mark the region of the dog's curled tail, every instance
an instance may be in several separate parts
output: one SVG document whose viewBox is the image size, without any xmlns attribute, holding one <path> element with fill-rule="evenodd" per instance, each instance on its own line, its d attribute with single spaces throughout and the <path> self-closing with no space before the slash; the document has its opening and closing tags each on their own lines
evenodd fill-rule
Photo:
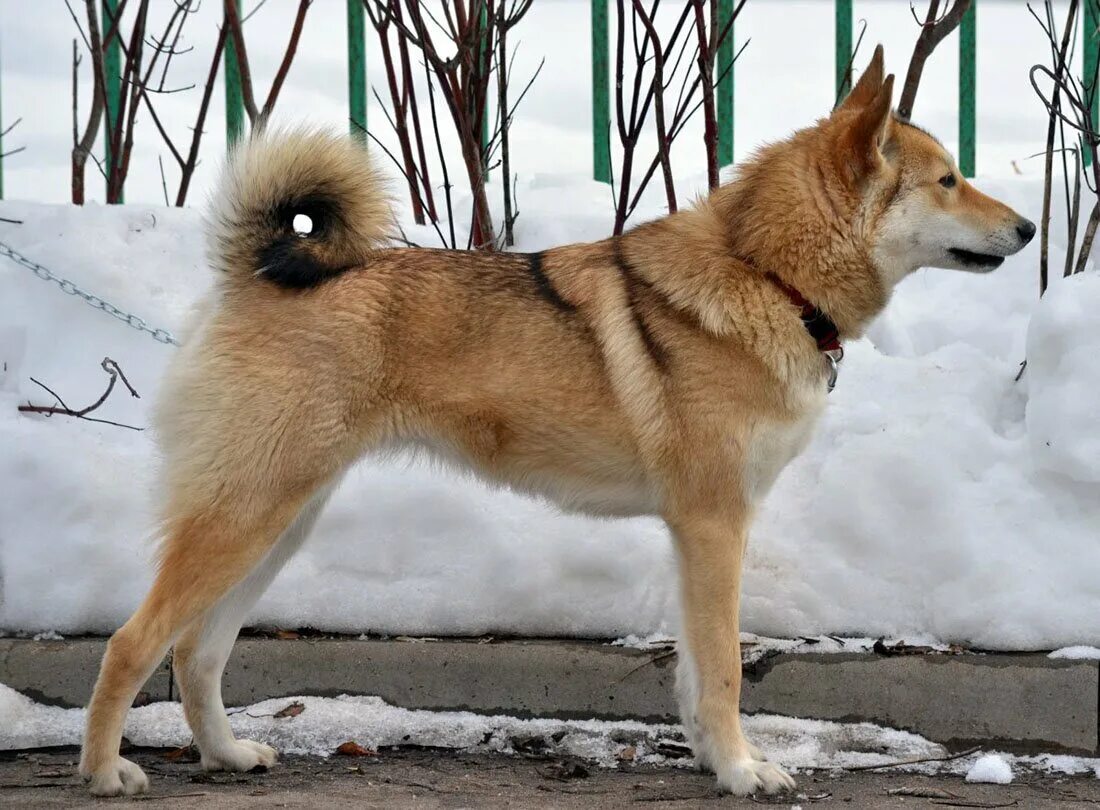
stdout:
<svg viewBox="0 0 1100 810">
<path fill-rule="evenodd" d="M 348 136 L 307 129 L 273 131 L 268 129 L 240 142 L 229 158 L 212 202 L 207 224 L 207 250 L 211 266 L 227 274 L 231 283 L 257 279 L 292 289 L 308 289 L 366 262 L 371 251 L 384 244 L 392 222 L 392 212 L 381 177 L 374 168 L 364 147 Z"/>
</svg>

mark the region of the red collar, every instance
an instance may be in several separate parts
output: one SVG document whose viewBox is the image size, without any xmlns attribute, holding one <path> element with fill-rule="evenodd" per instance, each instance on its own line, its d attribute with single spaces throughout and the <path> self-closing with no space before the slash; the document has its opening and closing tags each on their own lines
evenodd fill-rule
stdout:
<svg viewBox="0 0 1100 810">
<path fill-rule="evenodd" d="M 815 340 L 820 351 L 824 353 L 829 352 L 838 352 L 842 355 L 843 351 L 839 337 L 839 331 L 835 324 L 821 309 L 810 302 L 796 289 L 786 283 L 775 274 L 768 271 L 765 276 L 780 289 L 790 300 L 794 305 L 800 308 L 800 314 L 804 327 Z"/>
</svg>

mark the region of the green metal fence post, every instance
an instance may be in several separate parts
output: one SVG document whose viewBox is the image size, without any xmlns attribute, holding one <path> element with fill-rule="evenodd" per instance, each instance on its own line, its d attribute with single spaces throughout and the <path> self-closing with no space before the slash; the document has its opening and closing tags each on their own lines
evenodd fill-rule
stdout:
<svg viewBox="0 0 1100 810">
<path fill-rule="evenodd" d="M 112 164 L 112 139 L 118 123 L 119 111 L 121 69 L 120 48 L 120 26 L 116 26 L 113 35 L 104 42 L 105 49 L 104 58 L 104 76 L 106 87 L 106 125 L 104 135 L 104 165 L 109 177 Z M 105 38 L 114 24 L 118 6 L 118 0 L 102 0 L 101 9 L 101 27 Z M 123 194 L 120 188 L 118 202 L 123 202 Z"/>
<path fill-rule="evenodd" d="M 835 96 L 837 105 L 844 100 L 851 88 L 851 81 L 850 64 L 852 57 L 853 33 L 853 0 L 835 0 Z"/>
<path fill-rule="evenodd" d="M 609 65 L 608 14 L 608 0 L 591 0 L 591 35 L 592 65 L 591 72 L 592 96 L 593 174 L 593 178 L 598 182 L 611 183 L 610 148 Z"/>
<path fill-rule="evenodd" d="M 492 83 L 488 84 L 481 117 L 481 130 L 480 137 L 482 161 L 482 169 L 487 181 L 488 177 L 490 128 L 489 123 L 489 99 L 492 94 L 488 89 Z M 492 44 L 487 35 L 488 29 L 487 0 L 480 5 L 479 19 L 480 37 L 482 41 L 482 52 L 484 69 L 487 75 L 491 68 L 491 52 Z"/>
<path fill-rule="evenodd" d="M 729 29 L 719 46 L 717 64 L 716 68 L 718 73 L 717 98 L 718 149 L 719 166 L 724 167 L 733 163 L 734 136 L 735 129 L 734 80 L 734 24 L 730 22 L 733 12 L 733 0 L 719 0 L 717 25 L 719 37 L 729 23 Z"/>
<path fill-rule="evenodd" d="M 240 138 L 244 130 L 244 109 L 239 66 L 236 47 L 233 37 L 227 33 L 227 40 L 224 57 L 225 65 L 225 99 L 227 147 L 231 148 L 236 141 Z M 241 6 L 241 0 L 226 0 L 226 2 L 234 2 L 240 18 Z"/>
<path fill-rule="evenodd" d="M 1100 4 L 1095 0 L 1085 0 L 1082 27 L 1082 48 L 1083 54 L 1082 83 L 1086 98 L 1091 100 L 1091 124 L 1094 131 L 1098 130 L 1098 108 L 1096 90 L 1097 68 L 1100 53 Z M 1090 166 L 1092 161 L 1090 149 L 1083 149 L 1084 166 Z"/>
<path fill-rule="evenodd" d="M 976 158 L 975 136 L 976 128 L 976 17 L 978 0 L 973 1 L 963 17 L 960 28 L 959 77 L 959 167 L 965 177 L 974 177 Z"/>
<path fill-rule="evenodd" d="M 367 100 L 366 93 L 366 62 L 364 8 L 362 0 L 347 0 L 347 40 L 349 119 L 349 129 L 353 137 L 365 142 L 367 122 L 366 115 Z"/>
</svg>

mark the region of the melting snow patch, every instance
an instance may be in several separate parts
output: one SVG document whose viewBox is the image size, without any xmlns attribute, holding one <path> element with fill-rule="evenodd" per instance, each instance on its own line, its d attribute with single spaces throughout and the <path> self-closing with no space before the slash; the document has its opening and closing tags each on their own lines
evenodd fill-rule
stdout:
<svg viewBox="0 0 1100 810">
<path fill-rule="evenodd" d="M 1100 759 L 1089 759 L 1075 756 L 1048 754 L 1040 754 L 1034 756 L 1020 757 L 1018 761 L 1036 770 L 1052 774 L 1059 774 L 1074 775 L 1091 773 L 1100 779 Z"/>
<path fill-rule="evenodd" d="M 342 696 L 335 698 L 291 697 L 269 700 L 230 713 L 230 723 L 236 736 L 267 742 L 284 753 L 328 756 L 349 739 L 369 748 L 406 745 L 430 746 L 481 752 L 526 753 L 583 758 L 603 767 L 616 767 L 628 749 L 635 749 L 628 758 L 636 762 L 686 767 L 693 763 L 679 726 L 628 721 L 567 721 L 479 715 L 467 712 L 437 712 L 396 708 L 376 697 Z M 918 760 L 933 760 L 901 766 L 900 771 L 965 774 L 968 781 L 1009 783 L 1014 768 L 1050 773 L 1100 775 L 1100 759 L 1044 754 L 1023 757 L 995 754 L 942 762 L 946 749 L 920 736 L 867 723 L 841 723 L 763 715 L 743 716 L 744 732 L 776 762 L 793 771 L 867 766 Z M 86 711 L 42 705 L 0 683 L 0 750 L 80 744 Z M 192 738 L 177 703 L 157 703 L 130 711 L 124 733 L 135 745 L 176 748 Z M 295 701 L 305 708 L 295 716 L 274 716 Z"/>
<path fill-rule="evenodd" d="M 624 748 L 635 747 L 634 761 L 686 765 L 692 763 L 679 726 L 628 721 L 567 721 L 479 715 L 467 712 L 435 712 L 403 709 L 389 705 L 377 697 L 342 696 L 335 698 L 302 697 L 268 700 L 229 715 L 235 735 L 266 742 L 287 753 L 327 756 L 348 739 L 370 748 L 400 745 L 415 745 L 510 753 L 520 751 L 581 757 L 605 767 L 615 767 Z M 916 735 L 863 723 L 849 724 L 761 715 L 743 718 L 745 732 L 775 760 L 790 769 L 825 768 L 882 764 L 903 759 L 943 756 L 943 748 Z M 0 750 L 80 743 L 85 715 L 84 709 L 64 709 L 42 705 L 0 684 Z M 157 703 L 130 711 L 124 733 L 135 745 L 173 748 L 191 739 L 178 703 Z M 306 707 L 298 716 L 277 718 L 274 714 L 296 699 Z"/>
<path fill-rule="evenodd" d="M 1058 659 L 1079 659 L 1100 660 L 1100 648 L 1089 646 L 1071 646 L 1058 649 L 1051 652 L 1048 657 Z"/>
<path fill-rule="evenodd" d="M 1011 783 L 1013 779 L 1012 767 L 1005 758 L 997 754 L 986 754 L 977 759 L 968 771 L 965 778 L 967 782 L 978 783 L 1007 784 Z"/>
<path fill-rule="evenodd" d="M 643 650 L 664 649 L 675 645 L 676 639 L 665 632 L 657 632 L 642 636 L 635 634 L 629 634 L 621 638 L 610 641 L 610 645 Z"/>
</svg>

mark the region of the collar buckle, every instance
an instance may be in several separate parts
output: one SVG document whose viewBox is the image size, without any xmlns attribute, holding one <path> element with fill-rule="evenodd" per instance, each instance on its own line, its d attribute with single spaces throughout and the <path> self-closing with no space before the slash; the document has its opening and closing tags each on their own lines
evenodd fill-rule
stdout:
<svg viewBox="0 0 1100 810">
<path fill-rule="evenodd" d="M 829 394 L 833 391 L 837 382 L 839 374 L 839 365 L 844 356 L 844 351 L 842 347 L 837 347 L 839 348 L 826 350 L 821 353 L 825 357 L 828 375 L 827 380 L 827 388 Z"/>
<path fill-rule="evenodd" d="M 782 291 L 794 305 L 800 308 L 800 317 L 809 335 L 814 339 L 821 354 L 825 356 L 828 376 L 828 391 L 833 392 L 838 377 L 839 365 L 845 353 L 840 342 L 839 331 L 832 319 L 821 309 L 813 304 L 796 289 L 785 282 L 774 273 L 768 272 L 765 276 Z"/>
</svg>

